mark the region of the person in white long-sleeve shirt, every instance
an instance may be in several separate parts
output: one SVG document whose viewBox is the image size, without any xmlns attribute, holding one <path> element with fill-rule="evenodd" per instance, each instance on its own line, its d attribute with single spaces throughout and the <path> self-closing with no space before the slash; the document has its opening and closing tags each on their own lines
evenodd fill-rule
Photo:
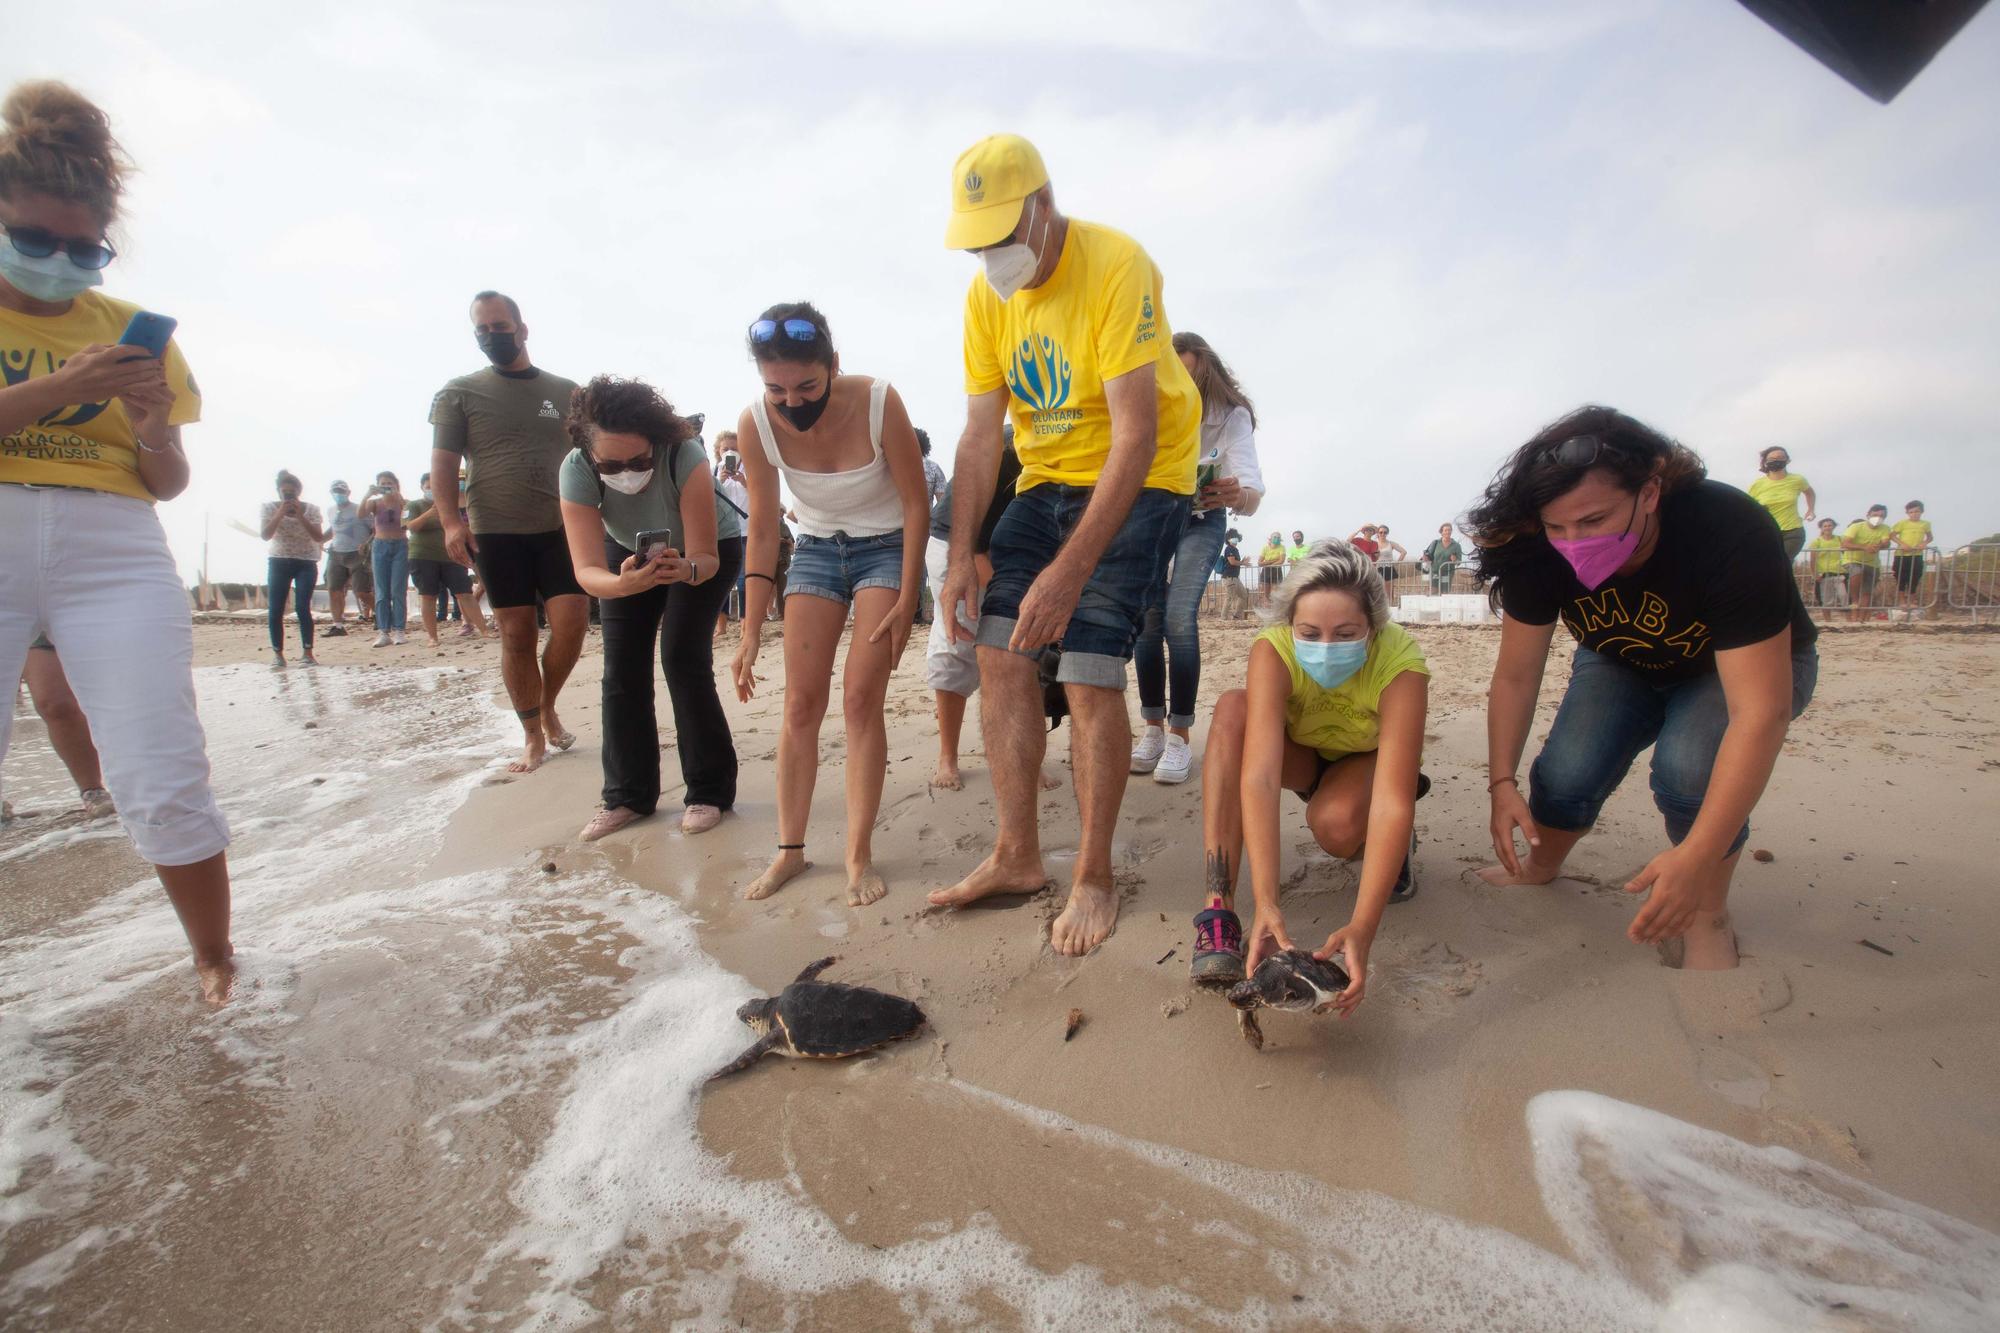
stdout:
<svg viewBox="0 0 2000 1333">
<path fill-rule="evenodd" d="M 1189 743 L 1200 673 L 1198 606 L 1224 545 L 1230 513 L 1254 515 L 1265 491 L 1256 451 L 1254 407 L 1228 367 L 1200 335 L 1178 331 L 1172 345 L 1201 391 L 1203 407 L 1200 459 L 1194 509 L 1174 556 L 1170 581 L 1146 616 L 1134 654 L 1143 725 L 1131 756 L 1131 772 L 1152 774 L 1156 783 L 1185 783 L 1193 765 Z"/>
</svg>

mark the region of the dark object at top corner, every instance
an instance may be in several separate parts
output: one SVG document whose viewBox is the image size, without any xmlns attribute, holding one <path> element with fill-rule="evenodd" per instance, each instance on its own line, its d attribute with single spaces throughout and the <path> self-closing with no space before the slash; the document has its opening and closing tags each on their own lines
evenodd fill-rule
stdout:
<svg viewBox="0 0 2000 1333">
<path fill-rule="evenodd" d="M 1984 6 L 1986 0 L 1738 0 L 1747 9 L 1868 96 L 1886 105 L 1895 98 Z"/>
</svg>

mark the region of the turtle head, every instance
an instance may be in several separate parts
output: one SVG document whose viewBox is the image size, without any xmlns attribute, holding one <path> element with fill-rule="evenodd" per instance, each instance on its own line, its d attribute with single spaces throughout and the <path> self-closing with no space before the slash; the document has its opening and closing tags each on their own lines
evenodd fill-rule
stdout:
<svg viewBox="0 0 2000 1333">
<path fill-rule="evenodd" d="M 766 1035 L 771 1030 L 776 1002 L 775 998 L 761 997 L 746 1002 L 737 1009 L 737 1018 L 759 1036 Z"/>
</svg>

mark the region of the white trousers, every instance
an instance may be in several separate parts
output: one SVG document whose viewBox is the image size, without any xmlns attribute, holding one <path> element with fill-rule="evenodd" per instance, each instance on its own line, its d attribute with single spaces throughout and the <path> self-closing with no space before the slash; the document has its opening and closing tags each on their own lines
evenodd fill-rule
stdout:
<svg viewBox="0 0 2000 1333">
<path fill-rule="evenodd" d="M 229 830 L 210 789 L 210 772 L 192 681 L 193 639 L 189 601 L 152 504 L 132 498 L 78 489 L 0 484 L 0 681 L 19 682 L 29 645 L 40 632 L 49 635 L 88 722 L 118 814 L 140 855 L 153 864 L 176 866 L 205 860 L 229 846 Z M 0 763 L 7 754 L 14 710 L 0 710 Z"/>
</svg>

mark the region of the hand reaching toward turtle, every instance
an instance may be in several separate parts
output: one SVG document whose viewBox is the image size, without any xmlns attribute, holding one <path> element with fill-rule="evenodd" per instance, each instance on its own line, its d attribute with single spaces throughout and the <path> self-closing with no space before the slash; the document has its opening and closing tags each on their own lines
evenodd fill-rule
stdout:
<svg viewBox="0 0 2000 1333">
<path fill-rule="evenodd" d="M 1329 1005 L 1323 1006 L 1319 1012 L 1329 1008 L 1336 1010 L 1342 1019 L 1348 1018 L 1364 998 L 1367 974 L 1367 958 L 1376 929 L 1351 923 L 1331 933 L 1322 949 L 1314 951 L 1313 956 L 1322 961 L 1331 961 L 1338 955 L 1344 955 L 1343 966 L 1351 982 Z"/>
<path fill-rule="evenodd" d="M 1275 908 L 1267 910 L 1261 908 L 1256 911 L 1247 945 L 1245 968 L 1246 975 L 1254 972 L 1261 961 L 1270 955 L 1294 947 L 1286 929 L 1281 913 Z"/>
</svg>

